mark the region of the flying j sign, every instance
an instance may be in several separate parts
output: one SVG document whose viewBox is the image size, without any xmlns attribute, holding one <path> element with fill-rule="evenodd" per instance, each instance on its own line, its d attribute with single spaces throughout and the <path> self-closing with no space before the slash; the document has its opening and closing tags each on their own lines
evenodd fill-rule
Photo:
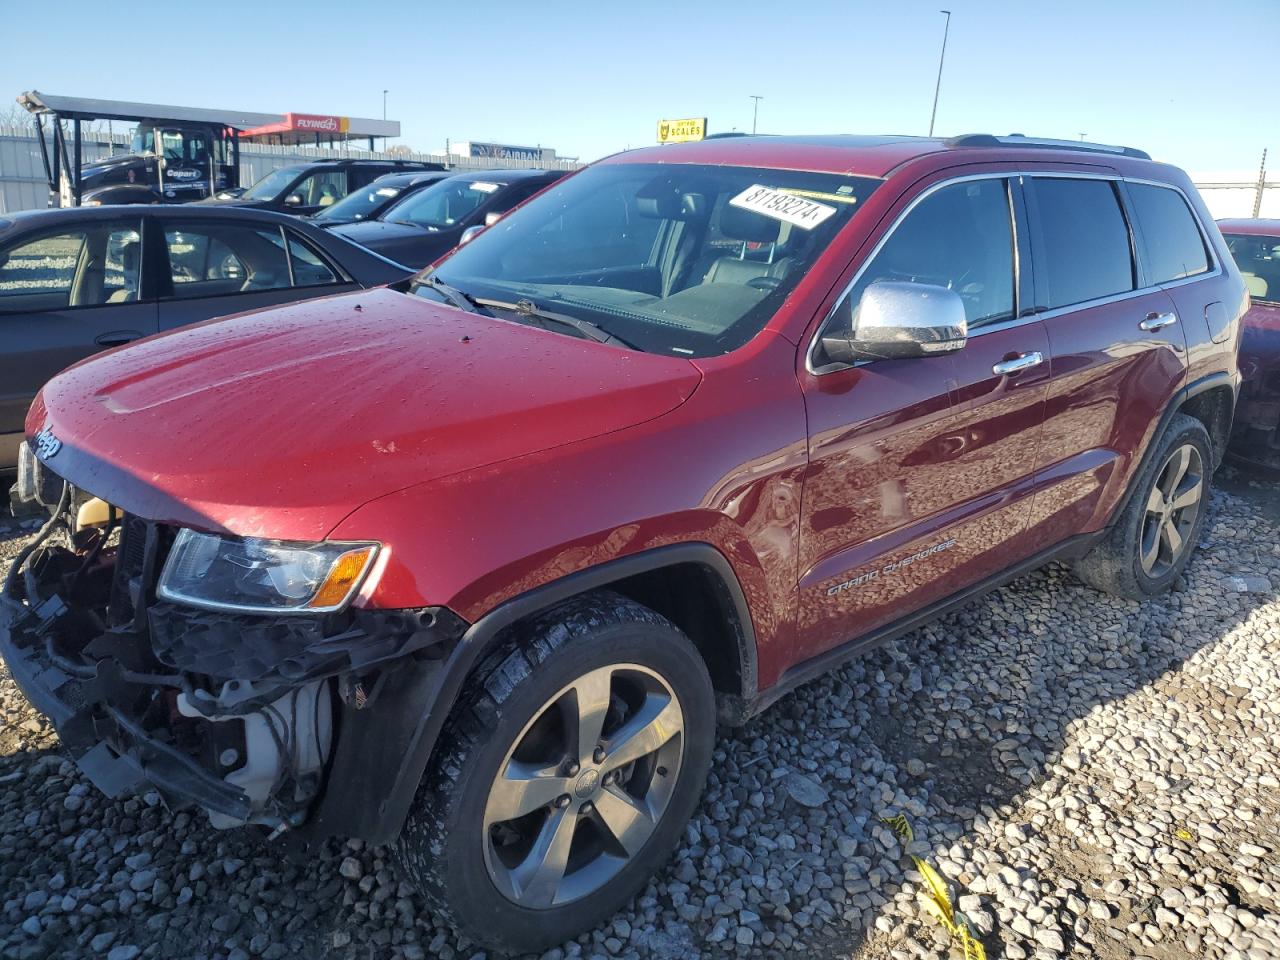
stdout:
<svg viewBox="0 0 1280 960">
<path fill-rule="evenodd" d="M 660 120 L 657 129 L 657 139 L 659 143 L 666 143 L 696 141 L 704 139 L 706 135 L 706 117 L 692 118 Z"/>
</svg>

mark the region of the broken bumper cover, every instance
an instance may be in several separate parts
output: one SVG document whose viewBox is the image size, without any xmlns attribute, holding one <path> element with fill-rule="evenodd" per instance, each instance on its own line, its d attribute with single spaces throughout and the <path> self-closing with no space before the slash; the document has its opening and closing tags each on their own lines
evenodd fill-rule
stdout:
<svg viewBox="0 0 1280 960">
<path fill-rule="evenodd" d="M 403 749 L 442 673 L 443 662 L 466 625 L 447 611 L 363 611 L 347 615 L 338 629 L 331 620 L 305 620 L 212 613 L 161 603 L 148 610 L 150 650 L 175 669 L 169 674 L 141 674 L 127 645 L 116 644 L 119 654 L 71 659 L 58 651 L 54 638 L 67 607 L 55 596 L 34 608 L 0 595 L 0 651 L 21 691 L 53 724 L 72 759 L 98 790 L 112 798 L 154 788 L 175 808 L 194 804 L 209 813 L 214 826 L 253 822 L 269 825 L 306 826 L 313 835 L 384 836 L 399 825 L 385 822 L 382 792 L 398 771 L 397 745 Z M 219 768 L 217 758 L 227 741 L 210 741 L 262 715 L 263 705 L 319 685 L 335 713 L 334 738 L 314 787 L 304 798 L 271 796 L 270 814 L 264 813 L 263 797 L 237 784 L 237 772 Z M 242 733 L 235 741 L 246 767 L 253 762 L 251 745 Z M 238 703 L 228 690 L 248 691 Z M 174 725 L 156 724 L 157 711 Z M 142 716 L 137 704 L 146 702 L 149 712 Z M 92 651 L 99 636 L 84 645 Z"/>
<path fill-rule="evenodd" d="M 77 677 L 52 661 L 39 627 L 41 619 L 24 606 L 6 597 L 0 599 L 0 651 L 15 682 L 35 707 L 51 720 L 62 742 L 81 771 L 103 793 L 113 798 L 135 792 L 149 783 L 171 799 L 188 801 L 231 818 L 245 820 L 251 814 L 249 797 L 176 748 L 153 737 L 113 702 L 128 685 L 121 666 L 116 660 L 99 660 L 90 677 Z"/>
</svg>

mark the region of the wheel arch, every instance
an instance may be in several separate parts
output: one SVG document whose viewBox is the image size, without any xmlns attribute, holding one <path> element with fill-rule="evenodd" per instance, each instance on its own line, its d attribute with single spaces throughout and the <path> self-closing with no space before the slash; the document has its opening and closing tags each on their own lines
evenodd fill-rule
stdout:
<svg viewBox="0 0 1280 960">
<path fill-rule="evenodd" d="M 514 626 L 573 597 L 598 589 L 612 589 L 661 613 L 688 635 L 707 665 L 724 716 L 735 718 L 743 712 L 737 706 L 751 701 L 756 693 L 757 657 L 755 633 L 745 595 L 728 559 L 711 544 L 698 542 L 667 545 L 573 573 L 507 600 L 471 624 L 447 660 L 428 702 L 403 706 L 414 711 L 413 729 L 399 767 L 381 801 L 376 820 L 365 839 L 378 843 L 388 843 L 400 833 L 419 782 L 426 770 L 441 730 L 465 683 L 486 655 L 508 639 Z"/>
<path fill-rule="evenodd" d="M 1109 528 L 1122 516 L 1137 492 L 1138 482 L 1157 450 L 1160 440 L 1177 414 L 1184 413 L 1204 423 L 1213 445 L 1213 464 L 1215 470 L 1223 457 L 1233 418 L 1239 379 L 1224 371 L 1206 376 L 1182 388 L 1167 405 L 1141 456 L 1138 466 L 1131 475 L 1128 488 L 1113 510 L 1107 524 Z"/>
<path fill-rule="evenodd" d="M 1184 413 L 1202 422 L 1208 432 L 1213 445 L 1213 467 L 1220 465 L 1225 454 L 1233 423 L 1236 398 L 1236 392 L 1229 379 L 1225 375 L 1220 378 L 1205 378 L 1210 382 L 1198 381 L 1199 389 L 1183 397 L 1175 410 Z"/>
</svg>

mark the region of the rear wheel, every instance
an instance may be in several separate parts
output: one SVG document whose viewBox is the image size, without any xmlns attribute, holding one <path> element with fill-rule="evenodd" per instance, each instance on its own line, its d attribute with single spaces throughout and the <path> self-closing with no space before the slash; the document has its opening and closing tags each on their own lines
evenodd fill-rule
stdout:
<svg viewBox="0 0 1280 960">
<path fill-rule="evenodd" d="M 1082 580 L 1098 589 L 1139 601 L 1167 590 L 1186 566 L 1198 541 L 1205 517 L 1210 487 L 1211 441 L 1202 422 L 1180 413 L 1174 417 L 1151 460 L 1138 479 L 1134 495 L 1115 524 L 1109 537 L 1078 562 L 1075 570 Z"/>
<path fill-rule="evenodd" d="M 702 792 L 714 738 L 714 700 L 705 665 L 687 638 L 665 618 L 616 594 L 600 593 L 576 599 L 532 623 L 516 644 L 488 660 L 470 681 L 441 740 L 440 750 L 418 793 L 395 853 L 402 867 L 430 901 L 461 932 L 481 944 L 504 951 L 536 951 L 564 941 L 608 917 L 633 896 L 669 855 Z"/>
</svg>

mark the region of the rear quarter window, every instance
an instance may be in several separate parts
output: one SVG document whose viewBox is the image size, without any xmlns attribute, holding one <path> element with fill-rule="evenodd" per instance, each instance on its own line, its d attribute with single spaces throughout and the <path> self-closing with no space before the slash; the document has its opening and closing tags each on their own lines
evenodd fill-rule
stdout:
<svg viewBox="0 0 1280 960">
<path fill-rule="evenodd" d="M 1174 189 L 1147 184 L 1128 183 L 1127 188 L 1140 226 L 1146 257 L 1146 266 L 1149 283 L 1165 283 L 1207 272 L 1211 266 L 1201 233 L 1183 196 Z"/>
<path fill-rule="evenodd" d="M 1044 305 L 1051 309 L 1073 305 L 1133 290 L 1135 286 L 1129 233 L 1113 183 L 1102 179 L 1037 178 L 1032 179 L 1034 208 L 1037 214 L 1033 231 L 1038 241 L 1036 255 L 1042 266 L 1047 288 Z"/>
</svg>

